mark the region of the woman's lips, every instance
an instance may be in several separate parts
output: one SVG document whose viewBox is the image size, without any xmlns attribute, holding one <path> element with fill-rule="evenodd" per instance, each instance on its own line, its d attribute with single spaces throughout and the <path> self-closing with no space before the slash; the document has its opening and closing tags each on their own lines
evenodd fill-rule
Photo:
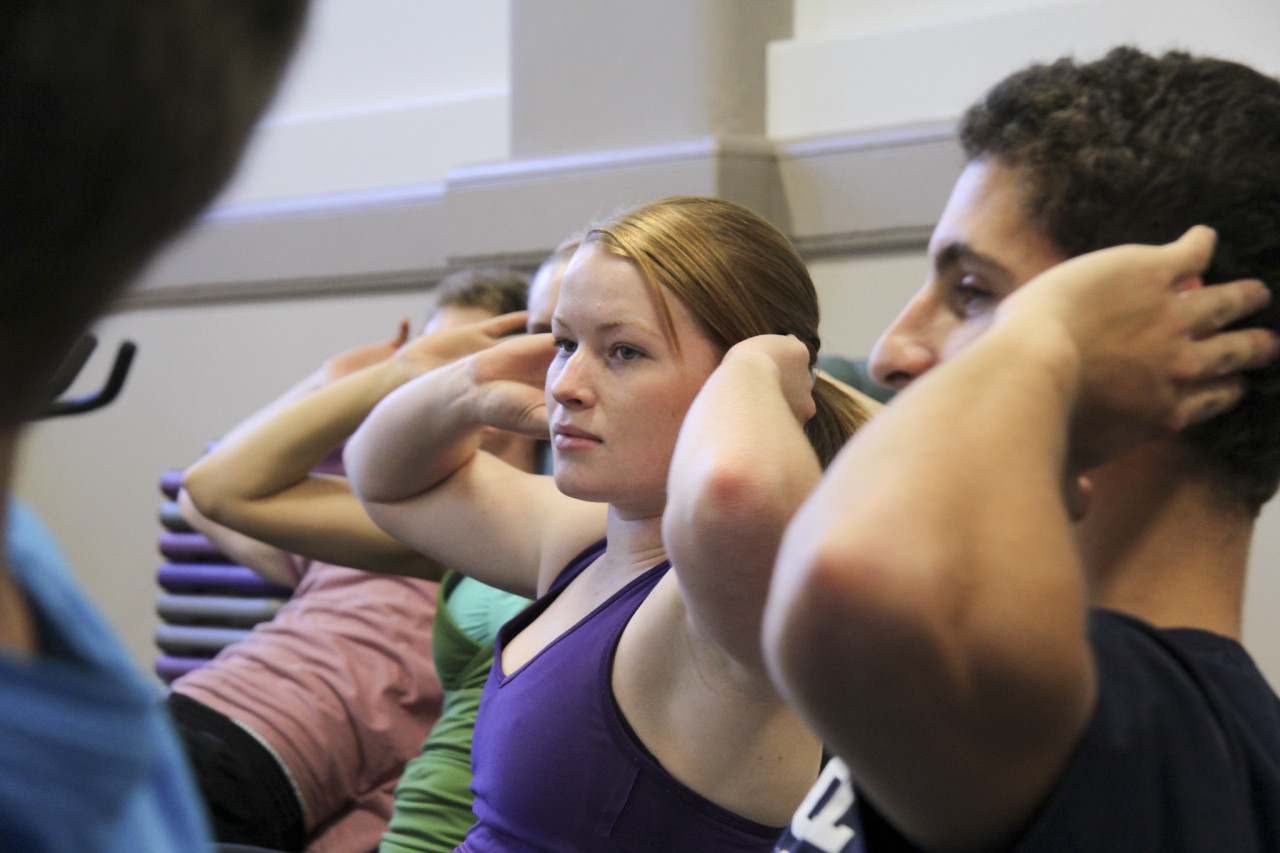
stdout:
<svg viewBox="0 0 1280 853">
<path fill-rule="evenodd" d="M 562 451 L 585 449 L 599 445 L 602 440 L 597 436 L 587 431 L 565 424 L 554 426 L 552 441 L 555 448 Z"/>
</svg>

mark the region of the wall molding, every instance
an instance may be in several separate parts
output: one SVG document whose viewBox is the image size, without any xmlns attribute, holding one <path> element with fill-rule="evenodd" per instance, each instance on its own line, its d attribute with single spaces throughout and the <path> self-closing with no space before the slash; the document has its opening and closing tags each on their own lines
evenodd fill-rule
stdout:
<svg viewBox="0 0 1280 853">
<path fill-rule="evenodd" d="M 928 125 L 779 142 L 756 137 L 711 137 L 664 145 L 462 167 L 451 171 L 444 182 L 389 190 L 223 207 L 206 214 L 159 258 L 120 303 L 121 310 L 231 301 L 286 299 L 419 289 L 460 266 L 499 265 L 533 268 L 565 235 L 614 210 L 671 193 L 717 195 L 748 205 L 788 232 L 806 258 L 922 250 L 962 163 L 951 125 Z"/>
<path fill-rule="evenodd" d="M 787 217 L 778 177 L 775 153 L 769 141 L 758 137 L 704 137 L 675 143 L 461 168 L 450 173 L 446 198 L 448 241 L 453 262 L 465 265 L 490 262 L 491 258 L 528 253 L 541 257 L 572 232 L 613 212 L 650 199 L 679 194 L 714 195 L 744 203 L 776 222 Z"/>
<path fill-rule="evenodd" d="M 780 142 L 775 145 L 780 178 L 790 212 L 789 235 L 805 257 L 837 257 L 843 255 L 923 249 L 963 164 L 953 125 L 932 123 L 914 126 Z"/>
</svg>

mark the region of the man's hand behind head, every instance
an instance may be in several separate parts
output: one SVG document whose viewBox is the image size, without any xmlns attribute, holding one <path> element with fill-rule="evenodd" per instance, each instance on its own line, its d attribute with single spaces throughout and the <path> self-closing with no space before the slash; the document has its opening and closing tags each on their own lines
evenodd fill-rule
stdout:
<svg viewBox="0 0 1280 853">
<path fill-rule="evenodd" d="M 1051 344 L 1059 341 L 1057 363 L 1065 386 L 1074 396 L 1071 444 L 1074 470 L 1079 471 L 1110 458 L 1150 438 L 1178 430 L 1228 410 L 1240 400 L 1245 388 L 1239 372 L 1269 364 L 1279 349 L 1275 333 L 1261 329 L 1222 331 L 1226 326 L 1263 308 L 1270 296 L 1261 281 L 1245 280 L 1204 287 L 1198 278 L 1211 259 L 1216 235 L 1210 229 L 1196 226 L 1175 242 L 1159 247 L 1127 245 L 1089 253 L 1053 267 L 1011 295 L 1000 307 L 995 331 Z"/>
</svg>

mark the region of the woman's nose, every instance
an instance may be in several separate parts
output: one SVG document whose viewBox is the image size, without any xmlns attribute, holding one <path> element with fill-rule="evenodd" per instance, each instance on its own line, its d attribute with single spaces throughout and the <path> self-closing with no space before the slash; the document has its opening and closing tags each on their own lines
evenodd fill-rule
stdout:
<svg viewBox="0 0 1280 853">
<path fill-rule="evenodd" d="M 594 401 L 594 394 L 590 391 L 589 372 L 585 363 L 585 355 L 579 348 L 558 364 L 553 362 L 548 378 L 548 389 L 555 402 L 563 406 L 578 407 L 589 405 Z"/>
</svg>

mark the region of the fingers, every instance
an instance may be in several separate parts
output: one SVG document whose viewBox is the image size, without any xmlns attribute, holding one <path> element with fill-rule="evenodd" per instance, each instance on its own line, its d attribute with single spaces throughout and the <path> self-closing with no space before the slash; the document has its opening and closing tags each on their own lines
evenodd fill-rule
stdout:
<svg viewBox="0 0 1280 853">
<path fill-rule="evenodd" d="M 1180 371 L 1176 371 L 1176 378 L 1185 382 L 1216 379 L 1240 372 L 1260 368 L 1272 362 L 1280 352 L 1280 341 L 1274 332 L 1268 329 L 1253 328 L 1221 333 L 1190 344 L 1190 355 Z"/>
<path fill-rule="evenodd" d="M 1246 390 L 1246 385 L 1241 378 L 1233 376 L 1199 383 L 1192 390 L 1185 392 L 1173 415 L 1173 419 L 1169 426 L 1174 430 L 1180 430 L 1190 425 L 1202 422 L 1231 409 L 1240 401 Z"/>
<path fill-rule="evenodd" d="M 1177 240 L 1163 247 L 1161 251 L 1166 253 L 1171 266 L 1170 271 L 1177 282 L 1199 275 L 1207 269 L 1216 245 L 1217 235 L 1211 227 L 1198 225 L 1189 229 Z"/>
<path fill-rule="evenodd" d="M 1209 335 L 1230 324 L 1253 314 L 1267 305 L 1270 300 L 1270 292 L 1262 280 L 1248 279 L 1187 290 L 1179 294 L 1183 310 L 1187 314 L 1193 336 L 1200 337 Z"/>
<path fill-rule="evenodd" d="M 409 322 L 408 318 L 402 318 L 399 323 L 398 330 L 396 336 L 392 339 L 391 344 L 392 349 L 397 349 L 405 343 L 409 336 Z"/>
<path fill-rule="evenodd" d="M 476 325 L 480 330 L 493 337 L 501 337 L 515 332 L 524 330 L 528 315 L 528 311 L 519 311 L 496 316 L 479 322 Z"/>
<path fill-rule="evenodd" d="M 555 355 L 556 349 L 551 334 L 524 335 L 499 342 L 479 355 L 474 366 L 476 381 L 512 380 L 538 386 L 539 390 L 544 387 L 547 369 Z"/>
<path fill-rule="evenodd" d="M 556 347 L 552 334 L 542 334 L 526 335 L 496 343 L 493 348 L 504 353 L 521 354 L 536 354 L 540 356 L 546 354 L 554 354 Z"/>
</svg>

